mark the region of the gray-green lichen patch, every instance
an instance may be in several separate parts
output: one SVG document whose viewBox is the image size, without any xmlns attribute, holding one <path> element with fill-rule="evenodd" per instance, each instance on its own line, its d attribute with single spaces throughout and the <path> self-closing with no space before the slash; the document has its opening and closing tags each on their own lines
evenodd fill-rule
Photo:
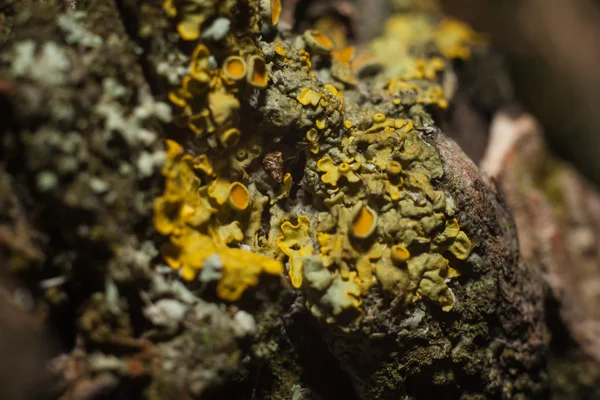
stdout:
<svg viewBox="0 0 600 400">
<path fill-rule="evenodd" d="M 84 22 L 87 16 L 87 13 L 83 11 L 77 11 L 70 13 L 64 13 L 59 15 L 56 20 L 59 27 L 66 33 L 65 40 L 68 44 L 81 46 L 84 48 L 99 48 L 103 43 L 103 38 L 90 31 L 85 28 Z"/>
<path fill-rule="evenodd" d="M 33 40 L 27 40 L 17 44 L 14 48 L 12 66 L 12 75 L 18 78 L 27 77 L 40 84 L 53 86 L 64 84 L 68 78 L 67 75 L 71 65 L 66 53 L 63 49 L 53 42 L 47 42 L 40 46 L 39 48 Z"/>
</svg>

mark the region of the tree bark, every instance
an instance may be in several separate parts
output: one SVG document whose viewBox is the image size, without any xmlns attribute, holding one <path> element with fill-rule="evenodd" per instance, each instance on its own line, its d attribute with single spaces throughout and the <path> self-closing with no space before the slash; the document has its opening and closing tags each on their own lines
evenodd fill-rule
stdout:
<svg viewBox="0 0 600 400">
<path fill-rule="evenodd" d="M 416 88 L 402 91 L 397 105 L 391 92 L 376 83 L 394 66 L 365 62 L 351 83 L 338 79 L 334 56 L 294 29 L 306 25 L 322 26 L 332 38 L 342 30 L 365 53 L 376 26 L 360 25 L 360 7 L 344 1 L 288 3 L 280 31 L 254 14 L 270 1 L 197 1 L 220 10 L 201 28 L 205 32 L 225 16 L 234 35 L 185 41 L 168 9 L 171 2 L 181 17 L 193 1 L 69 1 L 1 0 L 1 38 L 0 254 L 3 276 L 0 287 L 0 348 L 14 348 L 22 363 L 11 368 L 17 356 L 0 361 L 0 398 L 101 399 L 105 398 L 382 399 L 582 398 L 597 393 L 600 349 L 596 339 L 600 226 L 600 195 L 571 168 L 557 160 L 546 150 L 541 130 L 531 116 L 504 111 L 514 100 L 501 61 L 485 44 L 467 41 L 470 56 L 460 61 L 411 36 L 419 57 L 428 60 L 432 51 L 445 65 L 431 76 L 405 79 Z M 253 202 L 237 221 L 265 231 L 262 248 L 244 235 L 224 250 L 249 251 L 287 267 L 281 274 L 265 274 L 237 300 L 222 295 L 219 278 L 184 282 L 159 250 L 169 239 L 158 232 L 156 204 L 171 179 L 184 178 L 185 166 L 170 176 L 165 170 L 173 160 L 166 139 L 176 142 L 196 160 L 206 155 L 227 163 L 242 151 L 258 153 L 236 175 Z M 468 236 L 460 250 L 439 238 L 446 229 L 437 224 L 422 242 L 407 245 L 413 259 L 430 257 L 445 260 L 433 279 L 423 273 L 408 290 L 387 289 L 384 277 L 373 272 L 372 283 L 359 297 L 351 287 L 331 301 L 336 278 L 348 285 L 368 251 L 358 234 L 344 239 L 343 263 L 356 253 L 356 265 L 347 262 L 351 272 L 322 268 L 319 276 L 332 274 L 323 292 L 308 267 L 327 258 L 317 234 L 334 232 L 326 218 L 335 218 L 337 233 L 358 219 L 341 220 L 356 205 L 330 202 L 337 189 L 354 196 L 380 219 L 373 235 L 385 254 L 396 221 L 385 220 L 390 195 L 370 180 L 367 166 L 343 177 L 335 190 L 325 179 L 361 157 L 374 164 L 391 148 L 390 160 L 402 160 L 403 191 L 412 186 L 412 198 L 391 207 L 415 226 L 437 218 Z M 221 136 L 212 144 L 181 126 L 173 92 L 186 79 L 201 43 L 215 53 L 206 63 L 222 65 L 232 55 L 264 60 L 269 74 L 266 89 L 244 83 L 214 104 L 199 104 L 218 122 L 218 106 L 239 103 L 240 140 L 231 148 Z M 417 9 L 398 1 L 389 6 L 436 29 L 443 20 L 432 5 Z M 306 243 L 283 247 L 286 232 L 302 229 L 301 216 L 308 216 L 311 254 L 296 255 Z M 268 157 L 293 178 L 287 190 L 267 166 Z M 296 285 L 291 271 L 295 256 L 304 262 L 303 285 Z M 448 204 L 424 215 L 407 215 L 429 207 L 436 195 Z M 416 100 L 415 91 L 439 88 L 444 96 Z M 309 7 L 322 7 L 334 22 L 320 23 Z M 398 262 L 393 273 L 410 274 L 411 259 Z M 491 70 L 500 75 L 494 82 L 481 82 L 478 75 Z M 370 140 L 377 150 L 372 157 L 358 143 Z M 366 263 L 375 272 L 385 256 L 372 257 Z M 319 132 L 316 154 L 306 133 Z M 255 257 L 239 275 L 266 261 Z M 326 154 L 337 167 L 324 174 Z M 193 173 L 206 186 L 199 163 Z M 392 147 L 383 132 L 399 139 Z M 219 74 L 224 88 L 234 85 Z M 428 278 L 437 284 L 433 290 L 425 286 Z M 384 122 L 389 130 L 371 130 Z M 302 44 L 311 57 L 294 47 Z M 45 349 L 31 354 L 31 345 Z M 320 96 L 312 105 L 311 91 Z"/>
</svg>

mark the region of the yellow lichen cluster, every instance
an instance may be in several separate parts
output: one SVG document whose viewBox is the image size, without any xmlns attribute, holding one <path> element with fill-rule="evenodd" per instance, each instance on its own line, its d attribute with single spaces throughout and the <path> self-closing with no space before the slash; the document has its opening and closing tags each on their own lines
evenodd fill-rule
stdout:
<svg viewBox="0 0 600 400">
<path fill-rule="evenodd" d="M 372 42 L 372 52 L 384 67 L 385 86 L 389 94 L 400 102 L 404 102 L 406 97 L 418 103 L 436 105 L 441 108 L 447 108 L 447 100 L 443 92 L 441 85 L 437 83 L 437 77 L 448 68 L 447 62 L 454 59 L 466 59 L 470 57 L 472 45 L 482 40 L 468 26 L 455 20 L 445 19 L 438 23 L 428 14 L 409 13 L 395 16 L 391 18 L 386 22 L 384 35 Z"/>
<path fill-rule="evenodd" d="M 230 20 L 233 18 L 231 11 L 249 8 L 250 23 L 246 28 L 251 31 L 260 32 L 260 25 L 263 21 L 275 26 L 278 23 L 282 8 L 281 0 L 266 0 L 247 2 L 235 0 L 163 0 L 163 8 L 168 16 L 177 20 L 177 30 L 182 39 L 191 41 L 199 39 L 202 35 L 209 31 L 212 26 L 206 26 L 207 24 L 220 18 Z M 223 26 L 228 26 L 226 22 L 222 22 Z M 213 30 L 218 31 L 217 27 L 213 27 Z M 219 31 L 213 34 L 219 35 Z"/>
<path fill-rule="evenodd" d="M 193 53 L 189 75 L 183 78 L 181 87 L 169 93 L 169 98 L 174 105 L 181 109 L 181 113 L 176 117 L 180 125 L 186 126 L 198 137 L 209 135 L 209 144 L 213 147 L 220 145 L 227 148 L 233 147 L 239 142 L 240 132 L 238 126 L 240 103 L 236 96 L 239 90 L 240 83 L 244 80 L 250 85 L 259 88 L 267 87 L 268 75 L 265 62 L 261 55 L 253 54 L 248 55 L 245 61 L 241 56 L 230 56 L 224 60 L 222 67 L 218 68 L 208 49 L 204 44 L 199 44 Z"/>
<path fill-rule="evenodd" d="M 260 25 L 264 20 L 276 25 L 281 11 L 281 4 L 279 0 L 244 2 L 237 0 L 206 0 L 201 2 L 189 0 L 164 0 L 163 7 L 169 16 L 178 20 L 177 29 L 182 39 L 191 41 L 206 37 L 212 40 L 203 40 L 195 47 L 189 67 L 189 74 L 184 77 L 179 88 L 169 93 L 169 99 L 180 111 L 176 118 L 179 125 L 187 127 L 198 137 L 208 136 L 208 142 L 211 147 L 233 147 L 238 143 L 240 136 L 238 124 L 240 108 L 239 92 L 246 87 L 264 89 L 268 83 L 268 73 L 265 61 L 256 45 L 255 37 L 260 33 Z M 244 24 L 238 23 L 230 10 L 248 8 L 250 18 Z M 222 43 L 215 46 L 215 38 Z"/>
<path fill-rule="evenodd" d="M 217 293 L 221 298 L 232 301 L 237 300 L 248 287 L 257 284 L 260 273 L 277 274 L 282 273 L 282 265 L 277 261 L 240 248 L 245 238 L 242 223 L 248 217 L 253 199 L 249 190 L 241 181 L 229 182 L 218 174 L 218 168 L 204 155 L 195 158 L 185 153 L 183 147 L 171 140 L 167 140 L 167 160 L 162 172 L 166 179 L 164 193 L 154 201 L 154 224 L 158 232 L 169 237 L 169 242 L 162 246 L 161 252 L 168 265 L 179 271 L 184 280 L 194 280 L 203 269 L 208 269 L 219 278 Z M 195 171 L 201 171 L 202 180 Z"/>
<path fill-rule="evenodd" d="M 281 6 L 279 0 L 244 1 L 240 0 L 164 0 L 164 9 L 175 20 L 181 39 L 197 41 L 188 74 L 168 97 L 181 111 L 177 120 L 188 132 L 189 150 L 170 139 L 163 174 L 166 178 L 164 194 L 155 200 L 154 225 L 170 241 L 161 248 L 164 259 L 186 279 L 217 280 L 217 295 L 226 300 L 237 300 L 248 287 L 257 284 L 260 274 L 281 274 L 285 265 L 293 287 L 303 290 L 312 313 L 331 322 L 362 315 L 362 304 L 375 286 L 396 305 L 406 305 L 422 299 L 437 303 L 447 312 L 456 302 L 447 281 L 459 273 L 449 265 L 469 257 L 473 245 L 455 217 L 453 203 L 443 191 L 435 189 L 433 182 L 444 174 L 437 150 L 421 136 L 429 116 L 418 103 L 448 106 L 437 77 L 447 67 L 448 59 L 469 57 L 469 45 L 475 38 L 459 24 L 448 20 L 438 26 L 424 16 L 408 16 L 392 19 L 384 38 L 374 42 L 372 52 L 359 53 L 325 25 L 320 28 L 331 33 L 334 40 L 318 29 L 307 30 L 294 41 L 295 47 L 279 38 L 270 43 L 258 41 L 261 28 L 277 23 Z M 243 135 L 238 121 L 246 94 L 255 94 L 252 105 L 263 114 L 259 131 Z M 306 151 L 301 188 L 295 188 L 290 169 L 282 166 L 286 146 Z M 366 75 L 366 85 L 384 98 L 362 109 L 352 88 Z M 325 82 L 321 82 L 313 71 L 314 64 L 332 66 Z M 385 115 L 394 109 L 395 119 Z"/>
<path fill-rule="evenodd" d="M 297 98 L 298 102 L 304 106 L 309 107 L 314 110 L 315 125 L 306 132 L 305 137 L 308 144 L 308 148 L 311 153 L 316 154 L 319 152 L 319 137 L 328 135 L 335 124 L 331 124 L 328 115 L 332 110 L 341 111 L 343 107 L 343 96 L 332 84 L 326 84 L 320 92 L 308 87 L 303 88 Z"/>
<path fill-rule="evenodd" d="M 289 274 L 294 286 L 308 289 L 310 306 L 313 312 L 331 321 L 349 309 L 360 312 L 361 302 L 373 285 L 379 284 L 385 294 L 400 304 L 408 304 L 423 298 L 438 303 L 445 312 L 453 308 L 455 301 L 454 296 L 446 282 L 459 274 L 449 264 L 449 258 L 464 260 L 471 254 L 472 243 L 453 216 L 455 210 L 444 192 L 433 188 L 431 181 L 444 173 L 436 149 L 421 138 L 412 121 L 387 118 L 383 113 L 374 113 L 371 127 L 365 130 L 350 127 L 342 142 L 342 151 L 334 149 L 313 162 L 319 172 L 318 178 L 310 182 L 316 195 L 322 199 L 327 211 L 318 213 L 311 220 L 306 216 L 299 216 L 297 226 L 285 221 L 281 227 L 282 234 L 277 243 L 290 262 Z"/>
<path fill-rule="evenodd" d="M 154 202 L 154 223 L 156 230 L 170 240 L 161 247 L 161 253 L 168 265 L 177 270 L 184 280 L 217 281 L 217 293 L 223 300 L 236 301 L 248 287 L 256 285 L 262 273 L 276 275 L 281 274 L 283 267 L 280 262 L 256 252 L 257 232 L 262 230 L 260 220 L 262 209 L 269 200 L 249 183 L 248 166 L 262 154 L 262 138 L 258 136 L 242 137 L 239 122 L 242 95 L 267 88 L 269 77 L 266 63 L 256 42 L 264 25 L 277 25 L 281 11 L 281 0 L 244 1 L 240 0 L 164 0 L 163 9 L 175 21 L 178 34 L 183 40 L 196 42 L 189 66 L 189 71 L 178 88 L 169 92 L 169 99 L 180 111 L 175 118 L 176 124 L 187 129 L 189 142 L 193 144 L 190 149 L 185 149 L 175 141 L 167 140 L 167 159 L 162 172 L 165 177 L 165 192 Z M 289 195 L 292 180 L 284 179 L 281 197 Z"/>
</svg>

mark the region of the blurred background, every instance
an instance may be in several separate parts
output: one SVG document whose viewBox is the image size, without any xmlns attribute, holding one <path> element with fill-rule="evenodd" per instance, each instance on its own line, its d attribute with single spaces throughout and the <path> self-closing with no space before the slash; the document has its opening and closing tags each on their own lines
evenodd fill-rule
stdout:
<svg viewBox="0 0 600 400">
<path fill-rule="evenodd" d="M 600 105 L 600 2 L 596 0 L 513 0 L 504 1 L 484 0 L 441 0 L 441 4 L 445 12 L 465 21 L 478 31 L 487 33 L 492 43 L 504 56 L 517 98 L 527 110 L 536 116 L 543 126 L 549 143 L 556 154 L 573 164 L 589 179 L 600 186 L 600 113 L 598 109 Z"/>
</svg>

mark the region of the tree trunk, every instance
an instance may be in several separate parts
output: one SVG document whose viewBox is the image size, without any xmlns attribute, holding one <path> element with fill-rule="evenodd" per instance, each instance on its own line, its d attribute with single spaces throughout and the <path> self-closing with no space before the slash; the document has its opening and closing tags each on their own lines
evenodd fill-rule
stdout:
<svg viewBox="0 0 600 400">
<path fill-rule="evenodd" d="M 433 2 L 391 1 L 377 6 L 396 11 L 383 30 L 380 21 L 360 22 L 370 3 L 287 1 L 278 26 L 278 0 L 140 0 L 80 1 L 0 0 L 2 36 L 1 67 L 0 260 L 2 266 L 0 344 L 6 355 L 0 365 L 0 398 L 99 399 L 109 398 L 370 399 L 594 398 L 598 390 L 597 297 L 600 197 L 572 168 L 554 158 L 544 146 L 542 131 L 533 118 L 514 108 L 513 90 L 501 58 L 469 27 L 443 17 Z"/>
</svg>

